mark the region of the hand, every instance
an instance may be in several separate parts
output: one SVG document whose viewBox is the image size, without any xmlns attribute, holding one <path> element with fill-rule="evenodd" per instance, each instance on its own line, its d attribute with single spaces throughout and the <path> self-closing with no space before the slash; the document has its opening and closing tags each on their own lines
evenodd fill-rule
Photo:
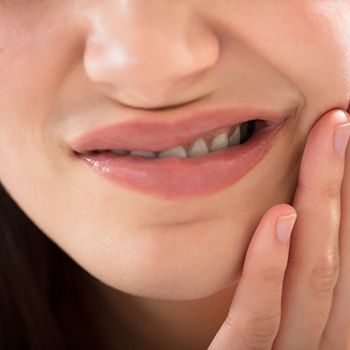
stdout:
<svg viewBox="0 0 350 350">
<path fill-rule="evenodd" d="M 317 121 L 310 132 L 302 159 L 293 205 L 279 204 L 269 209 L 263 217 L 256 230 L 248 248 L 241 278 L 236 290 L 228 315 L 218 332 L 209 346 L 208 350 L 320 350 L 350 350 L 350 173 L 350 169 L 345 168 L 346 157 L 336 153 L 333 144 L 333 132 L 336 127 L 350 121 L 349 113 L 339 110 L 328 111 Z M 278 240 L 276 231 L 285 238 L 285 242 Z M 350 168 L 350 149 L 347 153 L 347 163 Z M 342 135 L 346 134 L 345 127 L 341 125 Z M 288 241 L 288 231 L 294 233 Z M 335 143 L 340 146 L 344 142 Z M 297 218 L 294 225 L 295 213 Z"/>
</svg>

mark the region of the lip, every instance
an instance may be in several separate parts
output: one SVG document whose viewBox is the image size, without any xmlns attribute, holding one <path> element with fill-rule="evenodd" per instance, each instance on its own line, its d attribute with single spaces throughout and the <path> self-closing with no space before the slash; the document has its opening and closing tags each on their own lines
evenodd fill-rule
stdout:
<svg viewBox="0 0 350 350">
<path fill-rule="evenodd" d="M 140 157 L 130 157 L 113 155 L 109 153 L 91 154 L 85 154 L 79 155 L 85 164 L 104 177 L 120 186 L 165 199 L 184 199 L 209 195 L 221 190 L 228 188 L 245 176 L 267 155 L 277 135 L 283 129 L 288 117 L 283 122 L 263 128 L 255 132 L 251 138 L 245 143 L 195 158 L 176 158 L 148 159 Z"/>
<path fill-rule="evenodd" d="M 290 111 L 280 112 L 282 111 L 267 110 L 255 108 L 219 108 L 211 110 L 199 111 L 187 117 L 174 119 L 162 117 L 163 121 L 152 117 L 145 117 L 101 127 L 87 132 L 79 136 L 69 143 L 70 147 L 76 152 L 80 154 L 84 154 L 94 150 L 105 150 L 120 149 L 129 150 L 160 151 L 187 143 L 208 133 L 216 131 L 229 126 L 234 126 L 248 121 L 257 119 L 266 121 L 266 125 L 277 126 L 287 118 Z"/>
</svg>

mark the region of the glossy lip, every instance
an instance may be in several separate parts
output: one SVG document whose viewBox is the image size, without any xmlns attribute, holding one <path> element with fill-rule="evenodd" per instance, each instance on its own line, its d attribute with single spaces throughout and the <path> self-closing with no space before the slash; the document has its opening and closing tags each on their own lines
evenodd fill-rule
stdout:
<svg viewBox="0 0 350 350">
<path fill-rule="evenodd" d="M 165 199 L 185 199 L 197 196 L 206 196 L 225 189 L 240 180 L 262 160 L 272 146 L 275 137 L 286 123 L 287 119 L 278 125 L 263 128 L 253 134 L 252 138 L 245 143 L 196 158 L 179 158 L 149 159 L 138 157 L 117 156 L 110 153 L 91 154 L 80 155 L 81 159 L 101 175 L 121 186 Z"/>
<path fill-rule="evenodd" d="M 264 120 L 267 125 L 277 126 L 281 123 L 288 117 L 290 113 L 281 113 L 281 111 L 266 110 L 255 108 L 217 108 L 210 110 L 197 112 L 184 118 L 173 119 L 166 117 L 162 117 L 162 120 L 147 117 L 139 118 L 129 121 L 125 121 L 92 130 L 79 136 L 69 143 L 70 147 L 77 153 L 84 154 L 94 150 L 110 150 L 114 149 L 154 151 L 155 152 L 170 148 L 187 143 L 210 132 L 214 132 L 223 128 L 240 124 L 250 120 Z"/>
</svg>

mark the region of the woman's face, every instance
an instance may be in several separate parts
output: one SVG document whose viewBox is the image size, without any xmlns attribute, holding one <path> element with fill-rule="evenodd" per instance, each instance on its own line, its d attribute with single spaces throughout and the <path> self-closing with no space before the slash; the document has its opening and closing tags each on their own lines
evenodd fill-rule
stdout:
<svg viewBox="0 0 350 350">
<path fill-rule="evenodd" d="M 258 1 L 234 0 L 185 0 L 181 1 L 149 0 L 74 0 L 68 1 L 0 0 L 0 180 L 14 200 L 41 230 L 87 271 L 105 284 L 129 293 L 156 298 L 190 299 L 204 297 L 237 282 L 252 233 L 264 212 L 274 204 L 291 201 L 293 194 L 304 144 L 314 122 L 328 109 L 348 107 L 350 92 L 350 0 L 262 0 Z M 158 120 L 176 119 L 183 113 L 225 106 L 250 106 L 295 111 L 263 160 L 239 181 L 215 193 L 174 200 L 144 193 L 110 181 L 95 172 L 73 154 L 70 141 L 82 133 L 97 127 L 132 119 L 135 114 L 144 121 L 155 112 L 150 109 L 182 103 L 181 107 L 156 112 Z M 134 107 L 149 109 L 148 114 Z M 182 64 L 191 56 L 191 64 Z"/>
</svg>

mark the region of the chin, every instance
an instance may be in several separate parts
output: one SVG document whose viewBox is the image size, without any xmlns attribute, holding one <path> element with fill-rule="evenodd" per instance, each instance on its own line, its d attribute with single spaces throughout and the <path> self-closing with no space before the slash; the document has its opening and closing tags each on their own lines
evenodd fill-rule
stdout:
<svg viewBox="0 0 350 350">
<path fill-rule="evenodd" d="M 249 237 L 245 237 L 245 244 L 243 238 L 247 233 L 235 230 L 233 224 L 215 222 L 207 223 L 192 225 L 186 223 L 186 227 L 165 228 L 161 229 L 135 232 L 129 232 L 121 238 L 105 237 L 88 244 L 84 242 L 85 246 L 80 245 L 78 251 L 69 253 L 77 263 L 92 276 L 107 286 L 132 295 L 149 298 L 173 300 L 192 300 L 206 297 L 235 284 L 240 277 Z"/>
<path fill-rule="evenodd" d="M 138 297 L 161 300 L 176 301 L 188 301 L 200 299 L 208 297 L 230 287 L 237 285 L 240 275 L 238 274 L 234 279 L 226 281 L 219 281 L 219 279 L 202 281 L 198 279 L 192 282 L 182 276 L 172 276 L 172 278 L 159 279 L 160 276 L 138 281 L 129 279 L 125 280 L 119 279 L 114 281 L 113 278 L 107 278 L 110 276 L 92 276 L 95 278 L 106 287 Z"/>
</svg>

